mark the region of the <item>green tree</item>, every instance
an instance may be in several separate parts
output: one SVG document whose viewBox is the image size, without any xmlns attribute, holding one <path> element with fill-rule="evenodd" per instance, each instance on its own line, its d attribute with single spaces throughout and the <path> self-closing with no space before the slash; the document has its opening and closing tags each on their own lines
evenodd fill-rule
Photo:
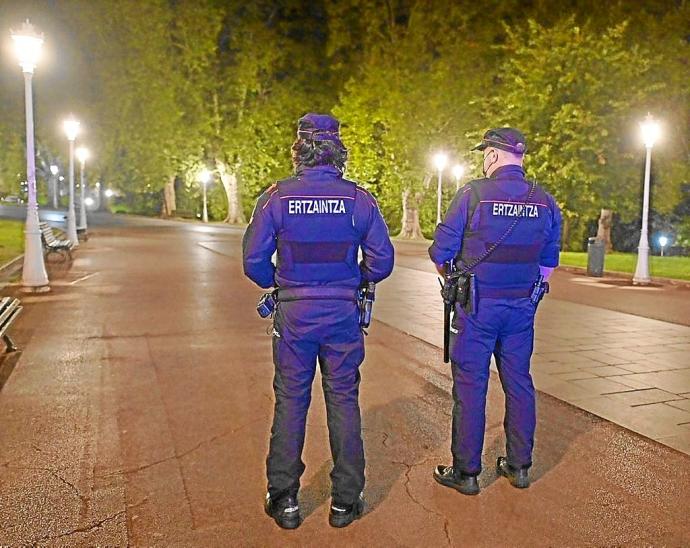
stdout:
<svg viewBox="0 0 690 548">
<path fill-rule="evenodd" d="M 595 216 L 601 207 L 629 212 L 636 202 L 638 175 L 634 149 L 628 143 L 633 119 L 644 110 L 649 98 L 663 86 L 654 82 L 650 75 L 654 64 L 648 52 L 638 46 L 625 44 L 627 25 L 622 23 L 601 31 L 576 25 L 571 17 L 548 29 L 531 20 L 524 28 L 509 29 L 506 47 L 507 55 L 501 71 L 501 80 L 495 94 L 486 101 L 487 109 L 503 124 L 521 128 L 528 135 L 528 171 L 550 190 L 564 209 L 564 245 L 575 248 L 582 239 L 586 220 Z"/>
</svg>

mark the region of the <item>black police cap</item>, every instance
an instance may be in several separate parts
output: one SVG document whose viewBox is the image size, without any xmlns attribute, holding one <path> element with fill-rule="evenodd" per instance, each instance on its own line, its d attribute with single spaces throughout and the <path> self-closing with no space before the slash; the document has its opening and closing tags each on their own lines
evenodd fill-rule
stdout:
<svg viewBox="0 0 690 548">
<path fill-rule="evenodd" d="M 317 141 L 322 141 L 329 140 L 334 141 L 342 145 L 339 132 L 340 124 L 338 120 L 330 115 L 313 113 L 309 113 L 298 120 L 297 137 L 303 139 Z"/>
<path fill-rule="evenodd" d="M 484 135 L 481 142 L 471 149 L 472 151 L 481 150 L 491 147 L 496 148 L 516 154 L 524 154 L 526 151 L 526 140 L 523 134 L 518 129 L 507 127 L 488 130 Z"/>
</svg>

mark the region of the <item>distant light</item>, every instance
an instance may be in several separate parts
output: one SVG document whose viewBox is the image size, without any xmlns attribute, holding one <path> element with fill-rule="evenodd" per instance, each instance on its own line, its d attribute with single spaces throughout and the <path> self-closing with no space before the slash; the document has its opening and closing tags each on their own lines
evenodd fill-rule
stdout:
<svg viewBox="0 0 690 548">
<path fill-rule="evenodd" d="M 44 41 L 43 34 L 39 34 L 34 26 L 27 19 L 23 24 L 19 31 L 10 30 L 13 39 L 17 56 L 19 60 L 19 64 L 22 68 L 23 72 L 29 73 L 33 73 L 36 65 L 40 56 L 41 49 Z"/>
<path fill-rule="evenodd" d="M 439 152 L 434 155 L 433 160 L 434 165 L 438 171 L 443 171 L 447 165 L 448 159 L 447 155 L 443 152 Z"/>
<path fill-rule="evenodd" d="M 90 157 L 90 153 L 88 149 L 85 147 L 78 147 L 75 152 L 76 152 L 77 159 L 83 164 Z"/>
<path fill-rule="evenodd" d="M 111 198 L 115 194 L 113 190 L 112 189 L 108 189 L 105 191 L 105 195 L 107 198 Z"/>
<path fill-rule="evenodd" d="M 64 176 L 59 176 L 59 181 L 64 181 L 65 177 L 64 179 Z"/>
<path fill-rule="evenodd" d="M 100 182 L 96 182 L 95 185 L 96 188 L 100 188 L 101 184 Z"/>
<path fill-rule="evenodd" d="M 95 202 L 93 198 L 89 197 L 86 197 L 84 201 L 85 205 L 90 207 L 94 205 Z"/>
<path fill-rule="evenodd" d="M 669 239 L 665 236 L 660 236 L 658 239 L 659 244 L 661 247 L 665 247 L 668 243 Z"/>
<path fill-rule="evenodd" d="M 57 175 L 59 172 L 59 167 L 56 165 L 51 165 L 50 168 L 50 170 L 53 175 Z"/>
<path fill-rule="evenodd" d="M 659 123 L 658 123 L 649 112 L 644 122 L 640 123 L 640 127 L 642 138 L 646 148 L 652 148 L 660 136 L 661 130 Z"/>
<path fill-rule="evenodd" d="M 461 178 L 464 173 L 464 166 L 457 164 L 452 169 L 452 173 L 455 179 L 458 180 Z"/>
<path fill-rule="evenodd" d="M 71 116 L 70 119 L 66 120 L 63 124 L 64 131 L 69 141 L 74 141 L 79 133 L 80 126 L 80 122 L 76 120 Z"/>
<path fill-rule="evenodd" d="M 199 174 L 198 178 L 201 183 L 203 184 L 207 184 L 211 179 L 212 175 L 210 171 L 206 169 L 203 169 Z"/>
</svg>

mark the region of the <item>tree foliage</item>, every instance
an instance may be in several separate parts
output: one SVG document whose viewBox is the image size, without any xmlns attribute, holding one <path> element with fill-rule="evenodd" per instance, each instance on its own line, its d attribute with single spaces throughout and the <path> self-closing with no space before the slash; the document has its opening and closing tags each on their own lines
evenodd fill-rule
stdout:
<svg viewBox="0 0 690 548">
<path fill-rule="evenodd" d="M 690 174 L 690 39 L 690 5 L 685 1 L 649 0 L 642 4 L 582 0 L 546 1 L 488 0 L 484 2 L 415 0 L 290 0 L 245 2 L 238 0 L 62 0 L 7 0 L 0 9 L 4 21 L 34 17 L 64 43 L 67 66 L 58 94 L 38 94 L 38 138 L 57 155 L 65 148 L 42 114 L 68 104 L 83 120 L 100 175 L 127 196 L 127 201 L 154 212 L 163 187 L 176 181 L 178 199 L 185 204 L 199 201 L 198 173 L 204 167 L 216 173 L 210 192 L 212 218 L 239 222 L 250 212 L 254 198 L 267 186 L 290 172 L 289 148 L 297 118 L 309 111 L 334 112 L 343 122 L 343 137 L 350 150 L 348 175 L 374 192 L 393 231 L 401 226 L 403 199 L 417 214 L 427 235 L 435 223 L 434 171 L 430 161 L 433 153 L 445 149 L 452 161 L 466 164 L 468 176 L 478 176 L 479 160 L 467 151 L 486 129 L 504 124 L 518 126 L 529 138 L 528 172 L 553 191 L 568 218 L 567 242 L 576 248 L 601 207 L 612 208 L 625 223 L 638 216 L 644 150 L 637 136 L 637 124 L 649 110 L 664 122 L 664 140 L 655 148 L 652 205 L 660 214 L 676 220 Z M 23 165 L 23 122 L 19 86 L 10 96 L 3 80 L 0 91 L 0 186 L 15 186 Z M 447 171 L 445 197 L 446 204 L 456 189 Z"/>
</svg>

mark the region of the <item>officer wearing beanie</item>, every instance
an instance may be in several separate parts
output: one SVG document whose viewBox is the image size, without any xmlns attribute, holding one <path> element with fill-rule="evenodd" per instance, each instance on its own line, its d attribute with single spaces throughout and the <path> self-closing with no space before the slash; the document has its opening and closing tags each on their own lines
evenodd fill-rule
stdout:
<svg viewBox="0 0 690 548">
<path fill-rule="evenodd" d="M 354 183 L 343 178 L 347 152 L 340 139 L 338 121 L 329 115 L 307 114 L 298 121 L 297 140 L 291 146 L 295 175 L 273 185 L 260 196 L 243 240 L 243 262 L 245 274 L 262 288 L 277 287 L 277 303 L 274 319 L 273 344 L 275 408 L 267 465 L 268 489 L 265 504 L 266 512 L 283 528 L 296 528 L 301 523 L 297 495 L 305 466 L 301 459 L 304 442 L 306 421 L 317 360 L 320 365 L 333 463 L 332 478 L 332 500 L 329 522 L 333 527 L 344 527 L 362 514 L 365 465 L 358 398 L 360 377 L 359 367 L 364 358 L 364 343 L 357 303 L 357 290 L 363 284 L 382 281 L 393 269 L 394 252 L 384 220 L 372 195 Z M 273 265 L 272 256 L 277 250 L 277 263 Z"/>
<path fill-rule="evenodd" d="M 455 306 L 450 353 L 454 386 L 453 393 L 452 446 L 453 465 L 436 467 L 433 475 L 437 482 L 467 495 L 480 493 L 477 477 L 480 472 L 485 428 L 485 408 L 491 356 L 495 358 L 506 401 L 505 414 L 506 456 L 497 458 L 497 472 L 508 479 L 514 487 L 527 488 L 530 483 L 528 471 L 531 465 L 536 422 L 535 393 L 529 369 L 533 345 L 536 305 L 532 293 L 540 274 L 547 279 L 558 264 L 560 243 L 561 215 L 554 198 L 538 185 L 527 180 L 522 166 L 526 147 L 525 137 L 513 127 L 489 130 L 474 150 L 483 151 L 483 171 L 485 178 L 470 182 L 458 191 L 442 223 L 437 226 L 429 254 L 440 273 L 445 273 L 450 261 L 458 270 L 474 273 L 476 302 L 471 308 Z"/>
</svg>

